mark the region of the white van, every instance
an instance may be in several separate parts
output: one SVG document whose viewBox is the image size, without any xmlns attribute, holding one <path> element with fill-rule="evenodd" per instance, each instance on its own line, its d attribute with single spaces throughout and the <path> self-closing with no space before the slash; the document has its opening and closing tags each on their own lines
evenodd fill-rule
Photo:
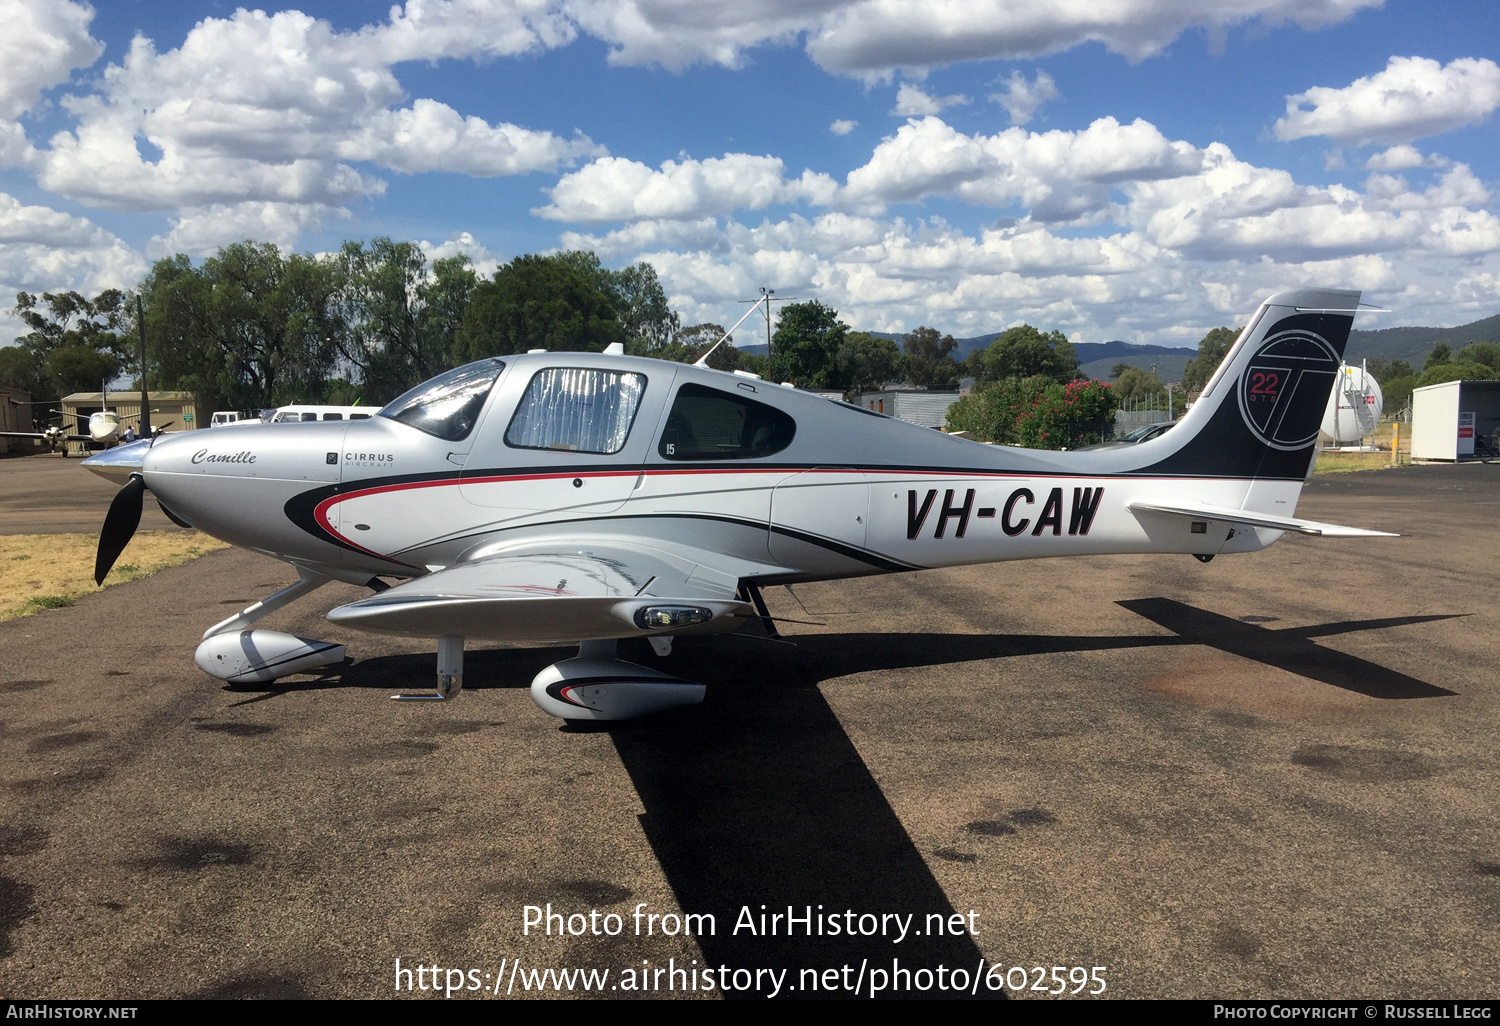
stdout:
<svg viewBox="0 0 1500 1026">
<path fill-rule="evenodd" d="M 315 405 L 293 405 L 278 408 L 268 420 L 273 424 L 300 422 L 350 420 L 368 419 L 378 411 L 378 407 Z"/>
<path fill-rule="evenodd" d="M 213 427 L 225 426 L 233 424 L 258 424 L 263 423 L 261 411 L 253 410 L 240 410 L 236 411 L 214 411 L 208 426 Z"/>
</svg>

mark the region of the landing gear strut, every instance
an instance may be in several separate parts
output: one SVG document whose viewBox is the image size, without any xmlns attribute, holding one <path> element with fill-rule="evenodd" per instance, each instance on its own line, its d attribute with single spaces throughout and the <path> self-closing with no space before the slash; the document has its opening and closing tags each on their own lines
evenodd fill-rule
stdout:
<svg viewBox="0 0 1500 1026">
<path fill-rule="evenodd" d="M 299 580 L 208 629 L 195 653 L 195 663 L 209 675 L 233 684 L 263 683 L 341 662 L 345 656 L 345 646 L 275 631 L 244 629 L 254 622 L 327 583 L 329 578 L 299 567 Z"/>
<path fill-rule="evenodd" d="M 446 635 L 438 639 L 436 694 L 398 694 L 390 696 L 394 700 L 411 700 L 444 701 L 457 696 L 462 689 L 464 646 L 464 637 L 456 635 Z"/>
</svg>

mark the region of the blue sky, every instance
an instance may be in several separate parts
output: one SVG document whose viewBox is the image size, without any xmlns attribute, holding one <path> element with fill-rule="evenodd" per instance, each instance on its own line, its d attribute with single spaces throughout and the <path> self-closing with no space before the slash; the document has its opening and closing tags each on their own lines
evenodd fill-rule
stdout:
<svg viewBox="0 0 1500 1026">
<path fill-rule="evenodd" d="M 1191 344 L 1211 326 L 1235 323 L 1270 291 L 1309 283 L 1359 288 L 1390 313 L 1368 315 L 1361 326 L 1459 323 L 1500 312 L 1500 221 L 1495 214 L 1500 17 L 1493 4 L 1354 0 L 1246 0 L 1199 6 L 1164 0 L 1017 2 L 1010 0 L 414 0 L 401 7 L 349 0 L 254 12 L 219 3 L 0 1 L 0 305 L 11 306 L 15 291 L 134 285 L 153 260 L 178 251 L 200 258 L 245 237 L 315 253 L 379 234 L 424 242 L 433 256 L 466 253 L 484 272 L 520 253 L 591 247 L 612 267 L 649 259 L 685 321 L 731 322 L 760 285 L 834 305 L 854 327 L 904 331 L 923 323 L 963 337 L 1026 321 L 1076 339 Z M 0 340 L 14 336 L 15 319 L 0 313 Z"/>
</svg>

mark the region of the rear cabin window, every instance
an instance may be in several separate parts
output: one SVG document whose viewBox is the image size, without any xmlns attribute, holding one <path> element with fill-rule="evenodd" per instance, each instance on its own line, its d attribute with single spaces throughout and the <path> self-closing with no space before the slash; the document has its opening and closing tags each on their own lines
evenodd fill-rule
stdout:
<svg viewBox="0 0 1500 1026">
<path fill-rule="evenodd" d="M 694 384 L 685 384 L 678 391 L 659 444 L 659 454 L 666 459 L 679 461 L 756 459 L 776 454 L 789 446 L 797 428 L 791 417 L 776 408 L 741 396 Z"/>
<path fill-rule="evenodd" d="M 569 368 L 552 368 L 539 371 L 531 380 L 504 437 L 510 447 L 579 452 L 606 455 L 617 453 L 624 447 L 646 386 L 646 377 L 641 374 Z"/>
</svg>

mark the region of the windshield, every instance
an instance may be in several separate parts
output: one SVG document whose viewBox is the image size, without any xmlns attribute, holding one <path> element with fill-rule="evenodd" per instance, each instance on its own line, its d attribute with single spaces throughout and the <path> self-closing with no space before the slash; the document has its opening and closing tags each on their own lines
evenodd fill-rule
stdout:
<svg viewBox="0 0 1500 1026">
<path fill-rule="evenodd" d="M 464 439 L 474 427 L 489 391 L 505 365 L 502 360 L 491 358 L 464 365 L 438 376 L 408 391 L 380 410 L 378 415 L 396 420 L 443 439 L 453 441 Z"/>
</svg>

